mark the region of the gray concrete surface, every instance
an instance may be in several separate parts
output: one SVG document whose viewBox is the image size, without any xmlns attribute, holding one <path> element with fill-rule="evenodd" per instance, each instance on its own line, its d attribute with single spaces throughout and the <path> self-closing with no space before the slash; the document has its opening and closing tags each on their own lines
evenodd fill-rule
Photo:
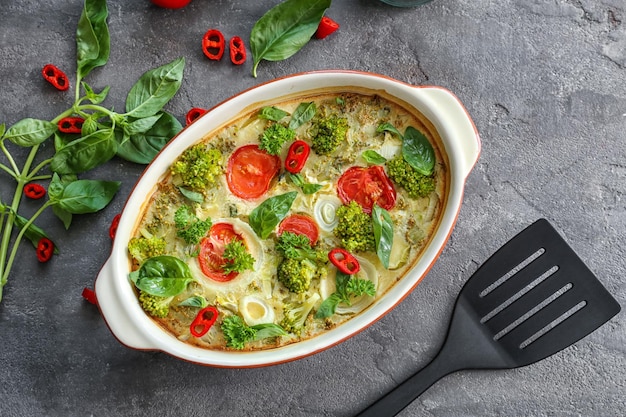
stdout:
<svg viewBox="0 0 626 417">
<path fill-rule="evenodd" d="M 112 86 L 107 106 L 122 109 L 127 91 L 144 71 L 183 55 L 187 60 L 183 86 L 167 109 L 182 120 L 189 107 L 209 107 L 260 82 L 297 72 L 322 69 L 353 69 L 380 73 L 417 85 L 440 85 L 453 91 L 465 103 L 483 139 L 483 153 L 468 179 L 463 208 L 450 241 L 428 276 L 404 302 L 372 327 L 336 347 L 298 361 L 272 367 L 244 370 L 213 369 L 190 364 L 157 352 L 147 353 L 126 349 L 114 339 L 95 308 L 81 299 L 81 289 L 92 284 L 109 251 L 108 224 L 121 207 L 143 167 L 115 159 L 90 175 L 124 182 L 112 205 L 98 214 L 78 216 L 67 232 L 49 211 L 39 220 L 60 245 L 61 253 L 48 264 L 38 264 L 30 247 L 23 245 L 0 306 L 0 417 L 35 416 L 352 416 L 424 365 L 435 355 L 443 339 L 456 294 L 480 264 L 509 238 L 539 217 L 549 218 L 622 305 L 626 305 L 626 205 L 626 5 L 623 0 L 437 0 L 416 9 L 396 9 L 373 0 L 335 0 L 328 13 L 342 28 L 328 39 L 312 42 L 287 61 L 261 64 L 257 80 L 250 76 L 251 60 L 241 67 L 206 61 L 200 49 L 200 38 L 209 27 L 219 28 L 226 36 L 240 35 L 247 41 L 252 25 L 277 0 L 193 0 L 188 7 L 175 11 L 156 8 L 146 0 L 109 0 L 111 53 L 108 64 L 87 77 L 93 87 Z M 443 379 L 402 412 L 401 416 L 617 416 L 626 415 L 626 321 L 623 312 L 593 334 L 547 360 L 516 370 L 459 372 Z M 12 124 L 25 117 L 51 119 L 70 105 L 71 96 L 57 93 L 42 81 L 39 70 L 49 61 L 75 73 L 75 27 L 82 8 L 81 0 L 3 0 L 0 10 L 0 123 Z M 8 201 L 14 184 L 1 172 L 0 197 Z M 25 202 L 24 214 L 31 213 L 37 205 Z"/>
</svg>

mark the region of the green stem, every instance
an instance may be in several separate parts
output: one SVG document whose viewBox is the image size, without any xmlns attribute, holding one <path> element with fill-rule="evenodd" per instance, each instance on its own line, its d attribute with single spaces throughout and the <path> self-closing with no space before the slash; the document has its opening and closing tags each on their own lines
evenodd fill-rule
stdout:
<svg viewBox="0 0 626 417">
<path fill-rule="evenodd" d="M 11 176 L 15 176 L 19 175 L 19 169 L 12 156 L 6 148 L 4 144 L 4 140 L 0 140 L 0 147 L 11 165 L 12 170 L 13 168 L 14 174 Z"/>
<path fill-rule="evenodd" d="M 28 175 L 26 179 L 26 181 L 32 181 L 35 177 L 36 174 L 48 164 L 52 161 L 52 158 L 43 161 L 32 170 Z M 48 178 L 50 177 L 49 175 Z"/>
<path fill-rule="evenodd" d="M 8 173 L 11 177 L 15 178 L 16 176 L 15 172 L 14 172 L 8 167 L 3 164 L 0 164 L 0 169 L 1 169 Z"/>
</svg>

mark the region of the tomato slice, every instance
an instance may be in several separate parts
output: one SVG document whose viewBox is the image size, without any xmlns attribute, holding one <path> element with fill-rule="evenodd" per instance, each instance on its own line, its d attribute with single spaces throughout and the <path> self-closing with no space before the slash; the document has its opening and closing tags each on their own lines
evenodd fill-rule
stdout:
<svg viewBox="0 0 626 417">
<path fill-rule="evenodd" d="M 290 232 L 295 234 L 304 235 L 309 238 L 311 246 L 314 246 L 317 242 L 319 235 L 318 227 L 315 221 L 309 215 L 294 214 L 287 217 L 280 223 L 278 231 L 279 236 L 284 232 Z"/>
<path fill-rule="evenodd" d="M 269 189 L 273 179 L 277 176 L 281 166 L 281 161 L 280 157 L 269 154 L 254 144 L 242 146 L 233 152 L 229 159 L 226 177 L 229 188 L 234 195 L 246 200 L 251 200 L 260 197 Z"/>
<path fill-rule="evenodd" d="M 219 282 L 229 282 L 240 274 L 234 271 L 229 273 L 223 271 L 222 266 L 225 262 L 223 255 L 226 245 L 233 240 L 239 240 L 243 241 L 243 237 L 235 231 L 232 224 L 228 223 L 216 223 L 211 228 L 207 236 L 200 243 L 200 252 L 198 258 L 199 264 L 203 274 L 212 279 Z"/>
<path fill-rule="evenodd" d="M 393 184 L 386 174 L 383 167 L 379 165 L 375 165 L 367 168 L 355 166 L 350 168 L 344 172 L 338 181 L 337 190 L 340 198 L 345 205 L 354 200 L 363 207 L 364 211 L 369 214 L 372 210 L 373 205 L 376 204 L 384 209 L 389 210 L 395 206 L 396 200 L 396 192 Z"/>
</svg>

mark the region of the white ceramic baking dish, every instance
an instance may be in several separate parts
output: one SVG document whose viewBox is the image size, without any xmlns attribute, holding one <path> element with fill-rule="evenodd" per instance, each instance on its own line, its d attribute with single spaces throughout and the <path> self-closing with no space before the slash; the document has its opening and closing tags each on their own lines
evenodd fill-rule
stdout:
<svg viewBox="0 0 626 417">
<path fill-rule="evenodd" d="M 381 75 L 352 71 L 317 71 L 290 76 L 265 83 L 245 91 L 219 104 L 186 128 L 162 150 L 138 181 L 124 208 L 110 257 L 104 265 L 96 280 L 95 289 L 100 310 L 113 335 L 123 344 L 133 349 L 162 351 L 181 359 L 199 364 L 222 367 L 252 367 L 272 365 L 304 357 L 338 344 L 374 323 L 391 310 L 409 294 L 425 276 L 443 249 L 454 227 L 462 201 L 466 178 L 479 158 L 481 144 L 478 133 L 467 111 L 455 95 L 441 87 L 410 85 Z M 430 242 L 411 271 L 365 311 L 343 324 L 319 336 L 300 342 L 269 350 L 240 352 L 207 350 L 184 343 L 163 329 L 144 313 L 138 302 L 128 276 L 130 267 L 126 247 L 144 203 L 152 192 L 155 185 L 167 171 L 170 164 L 184 149 L 248 110 L 259 107 L 265 103 L 327 90 L 364 91 L 383 94 L 415 108 L 428 118 L 437 130 L 442 140 L 443 152 L 447 158 L 450 177 L 448 193 L 440 222 Z"/>
</svg>

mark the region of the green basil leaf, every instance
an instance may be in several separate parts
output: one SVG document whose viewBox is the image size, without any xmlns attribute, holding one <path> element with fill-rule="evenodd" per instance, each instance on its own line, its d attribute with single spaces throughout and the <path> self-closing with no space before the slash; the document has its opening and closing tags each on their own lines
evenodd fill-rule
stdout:
<svg viewBox="0 0 626 417">
<path fill-rule="evenodd" d="M 130 278 L 138 289 L 152 295 L 163 297 L 169 297 L 177 295 L 184 291 L 189 283 L 193 281 L 193 277 L 187 264 L 181 260 L 175 257 L 167 255 L 163 255 L 150 258 L 143 263 L 139 270 L 130 273 Z"/>
<path fill-rule="evenodd" d="M 372 211 L 373 228 L 376 246 L 376 251 L 379 258 L 384 267 L 388 270 L 394 235 L 393 228 L 393 222 L 389 213 L 389 212 L 376 204 L 374 204 Z"/>
<path fill-rule="evenodd" d="M 120 157 L 128 161 L 140 164 L 147 164 L 151 162 L 157 154 L 168 142 L 175 135 L 182 130 L 182 125 L 175 117 L 168 113 L 163 112 L 160 117 L 152 127 L 147 132 L 130 136 L 125 142 L 121 137 L 120 133 L 116 128 L 116 140 L 118 141 L 117 154 Z"/>
<path fill-rule="evenodd" d="M 333 293 L 321 303 L 314 317 L 318 319 L 330 317 L 335 314 L 336 309 L 338 305 L 342 300 L 341 296 L 337 293 Z"/>
<path fill-rule="evenodd" d="M 256 331 L 255 335 L 254 340 L 261 340 L 267 338 L 287 335 L 288 333 L 280 326 L 276 324 L 272 323 L 265 323 L 256 325 L 250 327 Z"/>
<path fill-rule="evenodd" d="M 427 176 L 432 174 L 435 163 L 435 155 L 433 147 L 424 134 L 409 125 L 405 132 L 402 148 L 402 153 L 405 160 L 415 169 L 422 174 Z"/>
<path fill-rule="evenodd" d="M 381 155 L 377 152 L 373 150 L 366 150 L 361 155 L 364 160 L 369 164 L 374 165 L 378 165 L 383 164 L 388 160 Z"/>
<path fill-rule="evenodd" d="M 120 186 L 120 182 L 112 181 L 84 180 L 77 180 L 65 186 L 61 195 L 54 197 L 50 196 L 50 201 L 64 210 L 73 214 L 81 214 L 97 212 L 107 206 L 118 190 Z"/>
<path fill-rule="evenodd" d="M 294 191 L 268 198 L 257 207 L 251 211 L 249 218 L 249 224 L 258 236 L 265 240 L 275 228 L 287 215 L 298 193 Z"/>
<path fill-rule="evenodd" d="M 110 52 L 110 39 L 108 27 L 106 22 L 108 15 L 106 0 L 85 0 L 83 10 L 78 24 L 76 33 L 77 53 L 77 74 L 79 79 L 84 78 L 94 68 L 105 65 L 108 60 Z"/>
<path fill-rule="evenodd" d="M 86 98 L 93 104 L 99 104 L 103 102 L 106 98 L 110 89 L 110 86 L 106 86 L 100 93 L 95 93 L 93 89 L 86 83 L 82 82 L 82 86 L 86 93 Z"/>
<path fill-rule="evenodd" d="M 289 114 L 288 112 L 272 106 L 267 106 L 262 108 L 259 114 L 259 118 L 278 122 Z"/>
<path fill-rule="evenodd" d="M 111 129 L 100 130 L 72 142 L 61 148 L 53 157 L 50 165 L 53 172 L 61 174 L 76 174 L 88 171 L 109 161 L 116 153 L 117 149 L 117 145 Z"/>
<path fill-rule="evenodd" d="M 154 115 L 160 111 L 163 107 L 177 92 L 182 82 L 183 72 L 185 64 L 185 59 L 181 57 L 169 63 L 157 68 L 150 70 L 143 74 L 134 86 L 130 90 L 126 100 L 126 115 L 131 117 L 140 118 Z"/>
<path fill-rule="evenodd" d="M 256 22 L 251 31 L 250 38 L 250 47 L 253 57 L 253 64 L 252 73 L 255 78 L 258 64 L 264 59 L 270 61 L 278 61 L 288 58 L 300 50 L 313 36 L 325 12 L 331 5 L 331 0 L 286 0 L 271 9 Z"/>
<path fill-rule="evenodd" d="M 157 121 L 161 118 L 162 114 L 158 114 L 156 115 L 147 117 L 134 120 L 124 126 L 124 129 L 130 136 L 138 134 L 144 133 L 151 129 Z"/>
<path fill-rule="evenodd" d="M 396 135 L 401 139 L 403 139 L 403 136 L 397 128 L 391 124 L 387 122 L 383 123 L 383 124 L 379 125 L 376 131 L 379 133 L 382 133 L 386 131 Z"/>
<path fill-rule="evenodd" d="M 57 205 L 53 205 L 52 208 L 53 213 L 61 220 L 66 230 L 70 227 L 73 217 L 72 213 L 69 212 L 63 209 Z"/>
<path fill-rule="evenodd" d="M 77 180 L 76 175 L 66 175 L 60 176 L 55 172 L 48 187 L 48 196 L 51 201 L 59 200 L 63 195 L 63 191 L 67 185 Z M 69 229 L 72 221 L 73 215 L 56 204 L 52 206 L 53 213 L 63 222 L 65 228 Z"/>
<path fill-rule="evenodd" d="M 186 189 L 186 188 L 182 187 L 178 187 L 178 188 L 182 195 L 193 202 L 199 203 L 203 203 L 204 201 L 204 195 L 201 193 Z"/>
<path fill-rule="evenodd" d="M 3 137 L 6 131 L 6 127 L 4 123 L 0 124 L 0 138 L 4 138 Z"/>
<path fill-rule="evenodd" d="M 201 296 L 193 296 L 184 300 L 180 303 L 177 305 L 182 306 L 195 307 L 200 308 L 204 308 L 208 306 L 209 304 L 205 297 Z"/>
<path fill-rule="evenodd" d="M 313 194 L 321 189 L 324 185 L 320 184 L 307 183 L 304 179 L 301 174 L 292 174 L 287 171 L 287 177 L 298 187 L 302 190 L 305 195 Z"/>
<path fill-rule="evenodd" d="M 33 223 L 29 225 L 27 229 L 25 230 L 24 235 L 28 240 L 30 240 L 34 247 L 37 248 L 39 240 L 42 238 L 49 238 L 45 231 Z M 14 223 L 20 230 L 28 223 L 28 219 L 16 214 L 14 219 Z M 56 243 L 54 245 L 54 253 L 57 254 L 59 253 Z"/>
<path fill-rule="evenodd" d="M 57 125 L 47 121 L 37 119 L 27 118 L 19 121 L 9 128 L 5 133 L 4 138 L 19 146 L 26 147 L 31 147 L 40 144 L 57 131 Z"/>
<path fill-rule="evenodd" d="M 310 102 L 306 103 L 300 103 L 294 112 L 289 123 L 289 128 L 293 130 L 297 129 L 298 127 L 311 120 L 315 115 L 317 109 L 315 102 Z"/>
<path fill-rule="evenodd" d="M 336 288 L 335 292 L 340 298 L 340 302 L 350 305 L 349 295 L 348 290 L 348 284 L 353 276 L 344 273 L 338 270 L 337 270 L 335 278 L 336 282 Z"/>
</svg>

